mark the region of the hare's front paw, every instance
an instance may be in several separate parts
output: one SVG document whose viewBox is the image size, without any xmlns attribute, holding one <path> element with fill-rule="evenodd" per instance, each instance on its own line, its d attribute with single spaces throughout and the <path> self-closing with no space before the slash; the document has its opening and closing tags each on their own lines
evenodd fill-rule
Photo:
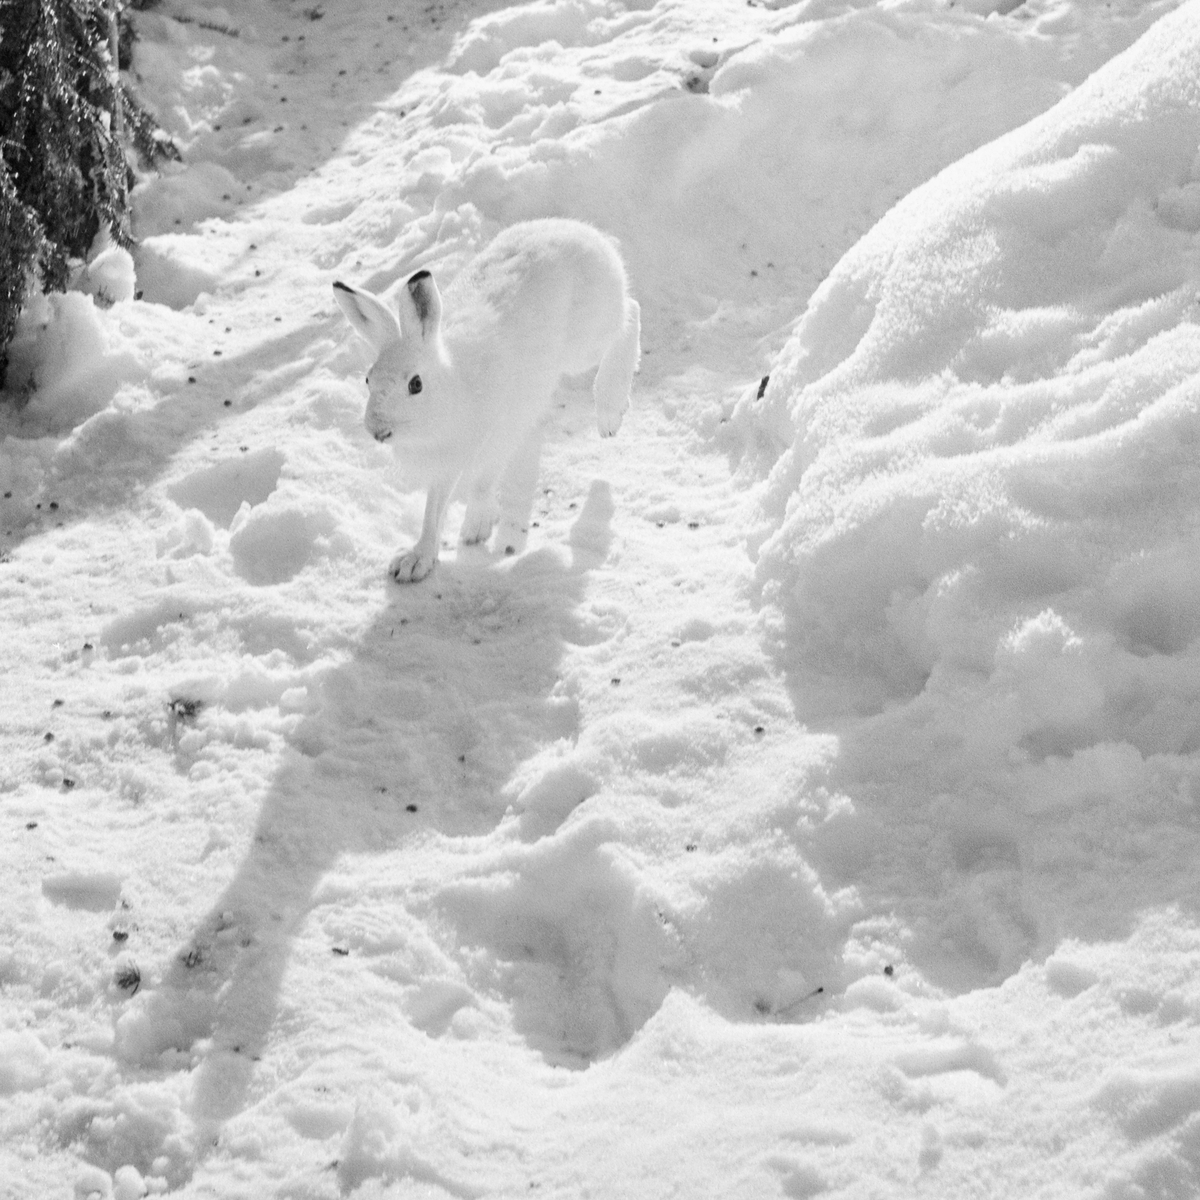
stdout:
<svg viewBox="0 0 1200 1200">
<path fill-rule="evenodd" d="M 416 582 L 425 578 L 433 568 L 437 560 L 436 554 L 428 554 L 423 552 L 419 546 L 395 557 L 388 568 L 388 573 L 398 583 Z"/>
</svg>

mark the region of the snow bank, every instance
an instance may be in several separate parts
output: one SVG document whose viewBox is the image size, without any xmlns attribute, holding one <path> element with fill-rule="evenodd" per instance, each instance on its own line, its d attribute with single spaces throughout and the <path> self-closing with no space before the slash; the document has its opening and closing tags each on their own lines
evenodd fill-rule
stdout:
<svg viewBox="0 0 1200 1200">
<path fill-rule="evenodd" d="M 108 229 L 102 227 L 95 238 L 86 260 L 73 281 L 73 289 L 95 297 L 100 304 L 107 306 L 117 302 L 131 300 L 135 297 L 136 279 L 133 257 L 127 249 L 114 243 Z"/>
<path fill-rule="evenodd" d="M 1148 569 L 1167 579 L 1185 567 L 1180 542 L 1193 501 L 1185 449 L 1200 351 L 1196 289 L 1200 188 L 1195 83 L 1194 8 L 1169 20 L 1044 117 L 966 159 L 905 199 L 848 254 L 821 287 L 775 368 L 764 399 L 747 404 L 764 431 L 792 431 L 771 478 L 767 508 L 779 529 L 763 546 L 758 574 L 772 595 L 786 596 L 807 666 L 850 666 L 867 690 L 875 679 L 880 700 L 909 696 L 943 661 L 987 667 L 997 633 L 954 618 L 969 604 L 991 606 L 1004 630 L 1078 587 L 1072 608 L 1098 604 L 1096 592 L 1139 590 Z M 1132 597 L 1108 621 L 1115 641 L 1170 654 L 1170 632 L 1130 628 Z M 1178 635 L 1186 645 L 1191 619 L 1184 615 Z M 1082 561 L 1063 561 L 1064 541 Z M 1105 545 L 1087 536 L 1105 529 Z"/>
<path fill-rule="evenodd" d="M 1200 773 L 1193 730 L 1200 715 L 1196 514 L 1200 509 L 1200 240 L 1200 5 L 1176 12 L 1042 117 L 972 154 L 905 198 L 849 252 L 815 294 L 773 370 L 764 397 L 744 399 L 739 412 L 770 468 L 756 571 L 774 649 L 804 720 L 848 731 L 837 782 L 886 829 L 903 820 L 942 828 L 957 862 L 954 885 L 936 904 L 924 953 L 959 982 L 1001 976 L 1066 932 L 1115 933 L 1139 903 L 1194 894 L 1194 879 L 1164 863 L 1170 882 L 1149 883 L 1137 863 L 1075 846 L 1081 865 L 1124 895 L 1066 911 L 1048 877 L 1051 831 L 1080 828 L 1067 807 L 1083 803 L 1101 824 L 1163 830 L 1193 804 Z M 1015 890 L 1024 870 L 1055 895 Z M 958 947 L 974 964 L 948 964 Z"/>
<path fill-rule="evenodd" d="M 856 239 L 909 190 L 963 154 L 1048 107 L 1105 58 L 1116 25 L 1090 24 L 1053 6 L 1033 6 L 1020 23 L 984 21 L 963 8 L 932 3 L 879 6 L 836 2 L 768 7 L 672 3 L 629 7 L 607 0 L 561 0 L 555 3 L 515 6 L 474 23 L 409 126 L 401 192 L 410 201 L 436 194 L 436 254 L 446 255 L 462 237 L 478 238 L 480 219 L 498 224 L 557 213 L 593 221 L 621 238 L 642 303 L 675 315 L 649 337 L 724 368 L 753 356 L 756 340 L 789 316 Z M 1155 6 L 1124 18 L 1141 29 L 1168 6 Z M 410 257 L 427 250 L 417 228 L 404 231 Z"/>
<path fill-rule="evenodd" d="M 5 384 L 8 399 L 18 403 L 23 433 L 64 433 L 107 406 L 122 384 L 140 382 L 147 372 L 141 360 L 119 329 L 119 312 L 101 313 L 90 295 L 76 291 L 33 296 L 20 317 L 9 353 L 10 362 Z M 108 277 L 101 274 L 92 283 L 101 289 Z"/>
</svg>

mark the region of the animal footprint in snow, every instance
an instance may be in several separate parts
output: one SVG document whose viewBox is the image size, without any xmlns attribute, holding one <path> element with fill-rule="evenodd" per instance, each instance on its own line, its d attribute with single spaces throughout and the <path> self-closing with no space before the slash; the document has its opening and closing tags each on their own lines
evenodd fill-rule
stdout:
<svg viewBox="0 0 1200 1200">
<path fill-rule="evenodd" d="M 391 444 L 407 476 L 428 486 L 422 531 L 416 546 L 394 559 L 388 571 L 399 582 L 416 582 L 429 574 L 437 560 L 442 525 L 451 494 L 461 485 L 468 503 L 461 536 L 466 543 L 486 541 L 498 517 L 497 484 L 550 406 L 554 387 L 562 376 L 597 368 L 593 387 L 600 435 L 611 436 L 619 430 L 640 356 L 640 308 L 629 294 L 625 268 L 614 242 L 591 226 L 572 220 L 544 219 L 506 228 L 452 283 L 444 301 L 429 270 L 411 274 L 400 292 L 397 315 L 375 295 L 337 281 L 333 294 L 353 327 L 375 349 L 376 359 L 367 377 L 369 396 L 364 423 L 377 441 Z"/>
</svg>

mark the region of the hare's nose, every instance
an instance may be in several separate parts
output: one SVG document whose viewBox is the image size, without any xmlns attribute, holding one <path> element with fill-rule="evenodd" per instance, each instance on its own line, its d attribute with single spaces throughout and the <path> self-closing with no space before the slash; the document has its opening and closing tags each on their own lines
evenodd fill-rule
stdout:
<svg viewBox="0 0 1200 1200">
<path fill-rule="evenodd" d="M 381 443 L 385 442 L 391 438 L 393 430 L 387 430 L 385 431 L 374 433 L 375 440 Z"/>
</svg>

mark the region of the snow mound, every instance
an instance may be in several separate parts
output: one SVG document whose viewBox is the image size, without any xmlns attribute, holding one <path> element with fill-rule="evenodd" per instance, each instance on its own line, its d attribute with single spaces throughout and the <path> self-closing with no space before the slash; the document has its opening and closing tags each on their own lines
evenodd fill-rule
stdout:
<svg viewBox="0 0 1200 1200">
<path fill-rule="evenodd" d="M 46 876 L 42 883 L 42 893 L 53 902 L 71 908 L 99 911 L 110 911 L 119 901 L 123 881 L 120 875 L 109 871 L 70 871 Z"/>
<path fill-rule="evenodd" d="M 133 258 L 129 251 L 113 242 L 109 230 L 102 227 L 95 239 L 87 260 L 74 284 L 74 289 L 93 296 L 104 305 L 134 299 L 136 279 Z"/>
<path fill-rule="evenodd" d="M 17 1092 L 33 1090 L 42 1085 L 48 1073 L 50 1054 L 38 1038 L 28 1031 L 0 1031 L 0 1095 L 11 1095 Z"/>
<path fill-rule="evenodd" d="M 817 292 L 777 365 L 763 401 L 747 405 L 762 432 L 791 431 L 772 474 L 767 502 L 773 530 L 761 550 L 759 581 L 787 615 L 789 651 L 807 674 L 833 675 L 846 667 L 859 684 L 851 708 L 916 695 L 938 665 L 991 669 L 998 636 L 1070 594 L 1068 622 L 1085 624 L 1131 652 L 1183 650 L 1195 625 L 1188 568 L 1195 486 L 1188 443 L 1194 435 L 1200 348 L 1197 224 L 1187 198 L 1200 194 L 1200 130 L 1193 70 L 1200 60 L 1195 8 L 1170 19 L 1045 116 L 963 160 L 905 199 L 849 252 Z M 986 626 L 967 618 L 982 609 L 994 614 Z"/>
<path fill-rule="evenodd" d="M 697 15 L 669 3 L 638 13 L 598 0 L 517 6 L 476 22 L 458 46 L 454 65 L 464 75 L 444 85 L 433 103 L 432 124 L 442 144 L 448 129 L 463 143 L 487 134 L 495 143 L 455 178 L 441 148 L 442 207 L 465 202 L 503 223 L 556 212 L 591 220 L 621 238 L 643 304 L 680 306 L 711 319 L 708 336 L 690 349 L 706 361 L 746 352 L 728 332 L 765 324 L 766 311 L 785 319 L 778 292 L 807 294 L 861 231 L 883 215 L 899 197 L 949 162 L 1055 102 L 1065 89 L 1061 80 L 1087 63 L 1058 64 L 1052 40 L 1019 36 L 958 9 L 842 4 L 787 6 L 778 15 L 752 6 L 734 14 L 716 6 Z M 579 76 L 597 81 L 591 92 L 578 86 Z M 409 167 L 434 160 L 432 146 Z M 658 235 L 665 223 L 675 232 L 669 240 Z"/>
<path fill-rule="evenodd" d="M 631 867 L 614 857 L 612 846 L 596 845 L 613 834 L 607 823 L 584 821 L 557 837 L 511 852 L 501 873 L 446 889 L 441 902 L 455 915 L 466 942 L 486 946 L 504 966 L 498 969 L 504 991 L 513 997 L 515 1024 L 529 1042 L 554 1062 L 582 1066 L 620 1047 L 657 1010 L 667 990 L 658 967 L 671 942 L 652 895 L 637 879 Z"/>
<path fill-rule="evenodd" d="M 386 1184 L 402 1181 L 405 1190 L 425 1183 L 440 1193 L 458 1196 L 476 1196 L 479 1190 L 461 1185 L 441 1172 L 418 1151 L 417 1147 L 429 1140 L 433 1122 L 418 1088 L 410 1088 L 400 1105 L 394 1105 L 381 1095 L 370 1095 L 360 1100 L 341 1144 L 336 1167 L 338 1181 L 344 1193 L 348 1193 L 369 1179 L 379 1179 Z"/>
<path fill-rule="evenodd" d="M 243 454 L 191 473 L 169 486 L 168 495 L 183 508 L 199 510 L 210 522 L 228 529 L 243 504 L 255 507 L 264 502 L 277 487 L 285 457 L 276 449 L 267 449 Z"/>
<path fill-rule="evenodd" d="M 108 405 L 122 384 L 139 382 L 146 376 L 145 367 L 119 330 L 115 308 L 112 314 L 99 313 L 91 296 L 76 291 L 33 296 L 21 316 L 9 351 L 10 363 L 4 387 L 20 401 L 23 427 L 31 431 L 58 433 L 68 431 Z M 112 280 L 102 274 L 97 283 Z"/>
<path fill-rule="evenodd" d="M 771 466 L 756 571 L 772 642 L 803 720 L 847 732 L 834 780 L 899 839 L 905 822 L 945 841 L 957 882 L 929 901 L 941 915 L 924 951 L 935 978 L 958 985 L 1001 977 L 1066 931 L 1115 932 L 1142 903 L 1195 891 L 1168 854 L 1161 867 L 1170 881 L 1151 882 L 1135 863 L 1080 849 L 1081 870 L 1118 873 L 1131 891 L 1091 912 L 1058 910 L 1051 895 L 1048 828 L 1071 823 L 1064 806 L 1088 795 L 1094 819 L 1155 825 L 1173 822 L 1174 805 L 1200 782 L 1193 730 L 1200 715 L 1196 515 L 1200 510 L 1200 246 L 1196 199 L 1200 192 L 1200 6 L 1190 4 L 1169 17 L 1046 114 L 960 161 L 904 199 L 845 256 L 812 298 L 759 399 L 748 394 L 737 413 Z M 857 865 L 893 859 L 919 853 L 858 847 Z M 848 865 L 830 839 L 824 865 L 837 873 Z M 1018 890 L 1031 873 L 1046 894 Z"/>
<path fill-rule="evenodd" d="M 603 34 L 592 26 L 603 26 L 613 7 L 602 0 L 559 0 L 555 4 L 521 5 L 478 19 L 460 40 L 450 61 L 451 69 L 483 75 L 499 66 L 507 55 L 533 45 L 555 42 L 560 46 L 573 46 L 601 39 Z"/>
<path fill-rule="evenodd" d="M 257 585 L 279 584 L 293 578 L 315 557 L 348 552 L 350 547 L 346 534 L 340 533 L 337 518 L 321 504 L 297 500 L 265 503 L 253 508 L 245 501 L 232 522 L 229 542 L 235 569 L 247 582 Z"/>
</svg>

